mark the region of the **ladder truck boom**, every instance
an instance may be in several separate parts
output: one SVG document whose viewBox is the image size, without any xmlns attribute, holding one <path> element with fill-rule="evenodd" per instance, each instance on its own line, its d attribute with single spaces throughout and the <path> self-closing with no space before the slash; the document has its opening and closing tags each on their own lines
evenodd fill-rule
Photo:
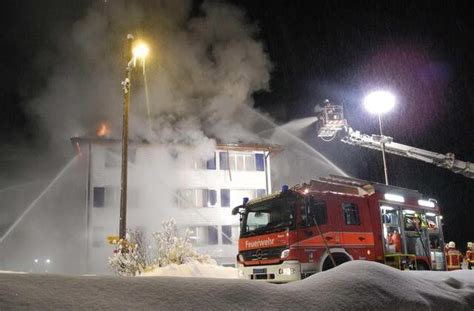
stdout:
<svg viewBox="0 0 474 311">
<path fill-rule="evenodd" d="M 369 135 L 361 133 L 352 129 L 344 118 L 342 106 L 331 104 L 327 101 L 325 106 L 321 112 L 319 118 L 322 124 L 318 132 L 318 136 L 325 141 L 332 141 L 340 132 L 342 136 L 341 141 L 348 144 L 376 150 L 381 150 L 383 142 L 385 148 L 385 152 L 433 164 L 439 167 L 445 168 L 457 173 L 461 174 L 469 178 L 474 178 L 474 163 L 458 160 L 453 153 L 442 154 L 394 142 L 392 137 L 376 135 Z"/>
</svg>

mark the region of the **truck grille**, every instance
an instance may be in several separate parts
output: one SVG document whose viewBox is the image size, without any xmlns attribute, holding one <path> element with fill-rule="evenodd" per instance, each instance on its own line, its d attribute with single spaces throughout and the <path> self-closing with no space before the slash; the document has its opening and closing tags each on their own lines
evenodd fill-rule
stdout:
<svg viewBox="0 0 474 311">
<path fill-rule="evenodd" d="M 288 248 L 288 247 L 284 246 L 286 247 L 270 248 L 258 249 L 246 251 L 244 251 L 240 253 L 244 258 L 245 261 L 259 260 L 276 259 L 280 258 L 282 251 Z"/>
</svg>

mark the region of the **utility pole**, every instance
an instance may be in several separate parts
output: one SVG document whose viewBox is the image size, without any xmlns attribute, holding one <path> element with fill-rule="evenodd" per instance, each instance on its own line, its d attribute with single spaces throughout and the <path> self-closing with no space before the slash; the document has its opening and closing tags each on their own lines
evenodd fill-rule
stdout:
<svg viewBox="0 0 474 311">
<path fill-rule="evenodd" d="M 120 239 L 126 239 L 126 228 L 127 206 L 127 199 L 128 155 L 128 133 L 129 111 L 130 102 L 131 82 L 131 74 L 133 67 L 132 50 L 133 36 L 128 33 L 127 38 L 126 56 L 127 61 L 127 65 L 125 74 L 126 78 L 122 83 L 122 88 L 124 97 L 123 100 L 123 112 L 122 145 L 121 172 L 120 212 L 119 233 Z"/>
</svg>

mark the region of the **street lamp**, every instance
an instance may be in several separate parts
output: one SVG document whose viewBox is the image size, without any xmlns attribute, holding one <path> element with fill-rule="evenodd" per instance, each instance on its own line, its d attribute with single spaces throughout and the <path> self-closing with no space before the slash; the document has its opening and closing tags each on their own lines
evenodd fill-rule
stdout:
<svg viewBox="0 0 474 311">
<path fill-rule="evenodd" d="M 131 73 L 136 64 L 137 59 L 141 59 L 144 65 L 145 58 L 149 52 L 149 48 L 142 42 L 135 44 L 133 35 L 129 34 L 127 36 L 127 65 L 125 73 L 126 77 L 124 81 L 122 81 L 122 88 L 124 97 L 123 106 L 123 117 L 122 140 L 121 181 L 120 210 L 119 235 L 120 239 L 125 239 L 126 237 L 127 198 L 127 187 L 128 153 L 128 121 L 130 101 L 131 81 Z"/>
<path fill-rule="evenodd" d="M 383 135 L 382 126 L 381 115 L 389 111 L 394 107 L 395 103 L 395 99 L 394 95 L 386 91 L 381 90 L 370 93 L 366 96 L 364 100 L 364 106 L 369 112 L 377 114 L 379 123 L 380 137 L 381 150 L 382 150 L 383 163 L 385 180 L 385 184 L 388 185 L 388 177 L 386 161 L 385 154 L 385 138 Z"/>
</svg>

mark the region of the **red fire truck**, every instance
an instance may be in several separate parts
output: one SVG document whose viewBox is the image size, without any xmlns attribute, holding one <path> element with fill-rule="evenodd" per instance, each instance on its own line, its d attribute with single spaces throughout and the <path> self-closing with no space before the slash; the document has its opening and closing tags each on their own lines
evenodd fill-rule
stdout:
<svg viewBox="0 0 474 311">
<path fill-rule="evenodd" d="M 276 282 L 287 282 L 301 279 L 320 271 L 324 271 L 351 260 L 369 260 L 387 264 L 399 269 L 436 270 L 445 270 L 444 243 L 439 208 L 437 202 L 431 199 L 423 199 L 422 194 L 417 191 L 350 178 L 330 175 L 330 177 L 313 180 L 308 184 L 298 185 L 290 189 L 284 185 L 281 192 L 251 201 L 244 199 L 244 204 L 233 209 L 232 213 L 240 215 L 241 229 L 237 259 L 240 278 Z"/>
</svg>

